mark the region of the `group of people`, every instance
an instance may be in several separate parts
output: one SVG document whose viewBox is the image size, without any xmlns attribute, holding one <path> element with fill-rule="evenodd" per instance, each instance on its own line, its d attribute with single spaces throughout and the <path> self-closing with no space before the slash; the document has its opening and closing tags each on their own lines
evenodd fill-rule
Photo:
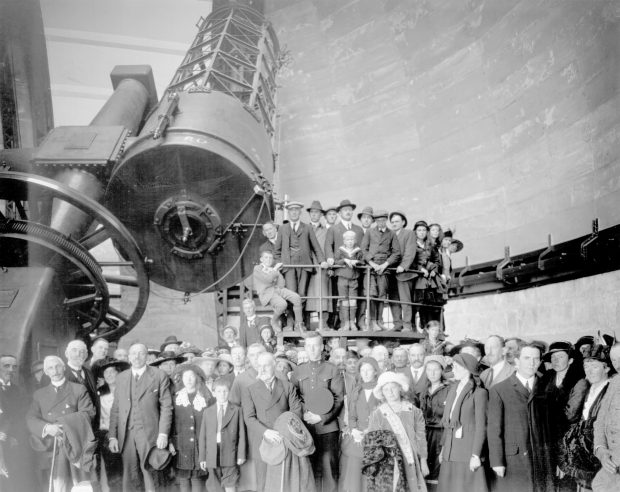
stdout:
<svg viewBox="0 0 620 492">
<path fill-rule="evenodd" d="M 20 385 L 17 359 L 10 355 L 0 355 L 0 490 L 80 490 L 281 491 L 459 491 L 538 492 L 592 490 L 599 492 L 617 491 L 620 480 L 620 376 L 620 345 L 610 336 L 583 337 L 574 344 L 562 340 L 549 344 L 491 335 L 483 342 L 467 339 L 456 345 L 442 340 L 439 322 L 432 320 L 425 327 L 426 339 L 407 346 L 358 338 L 352 347 L 338 337 L 325 340 L 319 332 L 306 332 L 302 347 L 278 346 L 273 354 L 260 339 L 261 328 L 270 325 L 270 319 L 257 317 L 246 302 L 245 343 L 200 349 L 171 335 L 156 351 L 139 342 L 110 352 L 109 342 L 97 338 L 89 349 L 81 339 L 68 343 L 64 359 L 53 354 L 32 364 L 32 379 Z"/>
<path fill-rule="evenodd" d="M 367 206 L 357 215 L 360 225 L 353 223 L 355 204 L 346 198 L 336 206 L 324 209 L 319 201 L 315 201 L 307 208 L 309 224 L 300 220 L 304 205 L 293 200 L 285 205 L 289 220 L 279 228 L 271 221 L 262 226 L 266 240 L 261 247 L 260 262 L 253 270 L 253 285 L 262 304 L 273 308 L 272 327 L 276 333 L 282 329 L 281 318 L 288 308 L 293 328 L 302 331 L 306 328 L 310 313 L 320 313 L 328 327 L 344 330 L 356 330 L 367 325 L 374 331 L 384 330 L 383 305 L 388 301 L 394 322 L 393 331 L 421 330 L 428 321 L 441 319 L 441 309 L 448 297 L 448 288 L 452 273 L 452 254 L 464 248 L 462 242 L 454 238 L 452 231 L 442 229 L 441 225 L 420 220 L 409 230 L 407 216 L 401 211 L 376 210 Z M 370 297 L 370 306 L 365 304 Z"/>
</svg>

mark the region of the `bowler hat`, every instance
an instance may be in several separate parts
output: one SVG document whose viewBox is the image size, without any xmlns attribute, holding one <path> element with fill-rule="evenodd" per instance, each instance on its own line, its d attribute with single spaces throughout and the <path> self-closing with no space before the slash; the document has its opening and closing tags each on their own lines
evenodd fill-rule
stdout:
<svg viewBox="0 0 620 492">
<path fill-rule="evenodd" d="M 573 357 L 574 353 L 573 352 L 573 347 L 571 343 L 567 341 L 557 341 L 550 344 L 549 349 L 543 356 L 541 360 L 549 362 L 552 354 L 558 352 L 565 352 L 570 356 L 568 357 Z"/>
<path fill-rule="evenodd" d="M 472 375 L 477 376 L 479 373 L 479 364 L 475 357 L 467 353 L 459 353 L 452 358 L 453 362 L 458 364 L 463 367 L 467 369 Z"/>
<path fill-rule="evenodd" d="M 345 199 L 341 201 L 336 210 L 339 212 L 342 208 L 347 207 L 347 206 L 352 208 L 354 211 L 356 207 L 356 205 L 352 203 L 349 199 Z"/>
<path fill-rule="evenodd" d="M 183 342 L 179 340 L 177 340 L 177 337 L 173 335 L 174 336 L 168 336 L 161 345 L 160 348 L 160 352 L 163 352 L 166 346 L 171 344 L 175 344 L 179 345 Z"/>
<path fill-rule="evenodd" d="M 157 471 L 162 470 L 170 463 L 172 459 L 172 455 L 168 449 L 168 448 L 161 449 L 156 446 L 153 446 L 148 453 L 145 461 L 146 467 Z"/>
<path fill-rule="evenodd" d="M 290 201 L 292 202 L 288 202 L 285 207 L 286 209 L 297 208 L 303 208 L 303 203 L 296 201 Z"/>
<path fill-rule="evenodd" d="M 308 213 L 309 212 L 312 210 L 318 210 L 322 213 L 324 214 L 325 212 L 321 204 L 318 200 L 314 200 L 310 206 L 310 207 L 307 208 Z"/>
<path fill-rule="evenodd" d="M 387 211 L 383 209 L 378 209 L 373 215 L 373 217 L 375 220 L 379 218 L 386 218 L 388 217 L 388 213 Z"/>
<path fill-rule="evenodd" d="M 277 442 L 268 441 L 264 436 L 259 446 L 260 459 L 268 465 L 274 466 L 282 463 L 285 457 L 286 451 L 283 441 Z"/>
<path fill-rule="evenodd" d="M 361 212 L 357 214 L 358 220 L 361 220 L 361 217 L 364 215 L 368 215 L 372 217 L 373 217 L 373 208 L 369 206 L 367 206 L 363 208 Z"/>
<path fill-rule="evenodd" d="M 419 227 L 423 227 L 426 228 L 427 232 L 429 229 L 429 227 L 426 221 L 422 220 L 416 222 L 413 228 L 413 230 L 415 230 Z"/>
<path fill-rule="evenodd" d="M 405 228 L 406 227 L 408 223 L 406 215 L 401 211 L 396 210 L 398 211 L 394 211 L 389 214 L 389 220 L 391 221 L 393 216 L 395 215 L 399 215 L 402 219 L 404 223 L 403 228 Z"/>
</svg>

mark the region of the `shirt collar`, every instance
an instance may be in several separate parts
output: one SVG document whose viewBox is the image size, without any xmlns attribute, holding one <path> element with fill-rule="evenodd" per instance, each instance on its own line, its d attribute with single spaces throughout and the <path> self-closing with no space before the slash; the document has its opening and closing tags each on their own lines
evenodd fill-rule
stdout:
<svg viewBox="0 0 620 492">
<path fill-rule="evenodd" d="M 506 363 L 504 359 L 501 359 L 499 362 L 492 366 L 492 369 L 494 374 L 500 372 L 504 367 L 505 363 Z"/>
<path fill-rule="evenodd" d="M 257 317 L 257 315 L 255 314 L 249 317 L 247 317 L 247 320 L 250 321 L 254 321 Z"/>
<path fill-rule="evenodd" d="M 69 361 L 67 364 L 67 366 L 74 372 L 76 372 L 81 373 L 83 368 L 84 367 L 77 368 L 73 366 Z"/>
<path fill-rule="evenodd" d="M 516 371 L 516 376 L 523 386 L 525 387 L 527 382 L 529 382 L 529 386 L 530 390 L 533 388 L 535 380 L 535 376 L 533 376 L 528 379 L 527 379 L 523 377 L 517 372 Z"/>
<path fill-rule="evenodd" d="M 1 378 L 0 379 L 0 385 L 5 386 L 11 386 L 11 382 L 10 381 L 6 382 Z"/>
<path fill-rule="evenodd" d="M 51 381 L 51 384 L 57 388 L 58 388 L 65 384 L 66 379 L 64 377 L 63 379 L 57 382 Z"/>
<path fill-rule="evenodd" d="M 137 376 L 141 377 L 144 373 L 146 370 L 147 366 L 146 365 L 139 369 L 136 369 L 132 368 L 132 375 L 134 376 L 138 375 Z"/>
</svg>

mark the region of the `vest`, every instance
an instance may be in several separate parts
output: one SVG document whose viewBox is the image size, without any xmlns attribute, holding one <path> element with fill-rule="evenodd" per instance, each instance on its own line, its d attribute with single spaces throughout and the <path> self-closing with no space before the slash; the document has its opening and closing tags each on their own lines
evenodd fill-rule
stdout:
<svg viewBox="0 0 620 492">
<path fill-rule="evenodd" d="M 135 378 L 132 372 L 131 376 L 130 391 L 131 406 L 128 421 L 128 429 L 144 429 L 141 413 L 139 410 L 139 396 L 142 392 L 143 385 L 146 378 L 144 373 L 139 379 L 137 383 L 135 382 Z"/>
</svg>

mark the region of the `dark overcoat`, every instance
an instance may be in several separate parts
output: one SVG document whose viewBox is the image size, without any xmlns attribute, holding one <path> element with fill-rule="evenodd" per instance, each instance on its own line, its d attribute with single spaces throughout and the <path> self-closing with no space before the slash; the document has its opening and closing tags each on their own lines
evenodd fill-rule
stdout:
<svg viewBox="0 0 620 492">
<path fill-rule="evenodd" d="M 199 464 L 198 455 L 199 453 L 199 440 L 203 414 L 204 414 L 205 407 L 197 411 L 191 399 L 190 404 L 186 406 L 181 405 L 179 401 L 179 394 L 176 395 L 174 405 L 174 420 L 172 430 L 172 442 L 176 450 L 176 468 L 187 470 L 199 470 Z M 204 393 L 197 393 L 194 398 L 199 394 L 205 400 L 205 404 L 209 405 L 212 401 L 211 396 Z"/>
<path fill-rule="evenodd" d="M 222 421 L 219 466 L 217 458 L 217 402 L 205 409 L 201 426 L 199 448 L 199 456 L 200 462 L 207 462 L 207 468 L 213 469 L 217 467 L 232 466 L 237 465 L 237 460 L 241 459 L 245 460 L 247 443 L 246 436 L 246 431 L 241 408 L 233 403 L 228 402 Z"/>
<path fill-rule="evenodd" d="M 313 264 L 312 258 L 316 258 L 319 264 L 325 261 L 325 256 L 322 248 L 311 226 L 300 221 L 297 232 L 294 232 L 289 222 L 280 227 L 275 247 L 274 259 L 286 265 L 292 264 L 291 245 L 291 237 L 296 234 L 299 244 L 299 264 L 308 265 Z M 311 268 L 304 268 L 310 272 L 315 271 Z M 283 268 L 282 273 L 286 272 L 287 268 Z"/>
<path fill-rule="evenodd" d="M 538 378 L 530 394 L 523 385 L 514 373 L 511 377 L 494 386 L 490 390 L 487 425 L 487 435 L 489 450 L 490 467 L 506 466 L 505 478 L 497 478 L 495 490 L 503 492 L 546 492 L 553 489 L 552 480 L 548 418 L 544 389 Z"/>
</svg>

